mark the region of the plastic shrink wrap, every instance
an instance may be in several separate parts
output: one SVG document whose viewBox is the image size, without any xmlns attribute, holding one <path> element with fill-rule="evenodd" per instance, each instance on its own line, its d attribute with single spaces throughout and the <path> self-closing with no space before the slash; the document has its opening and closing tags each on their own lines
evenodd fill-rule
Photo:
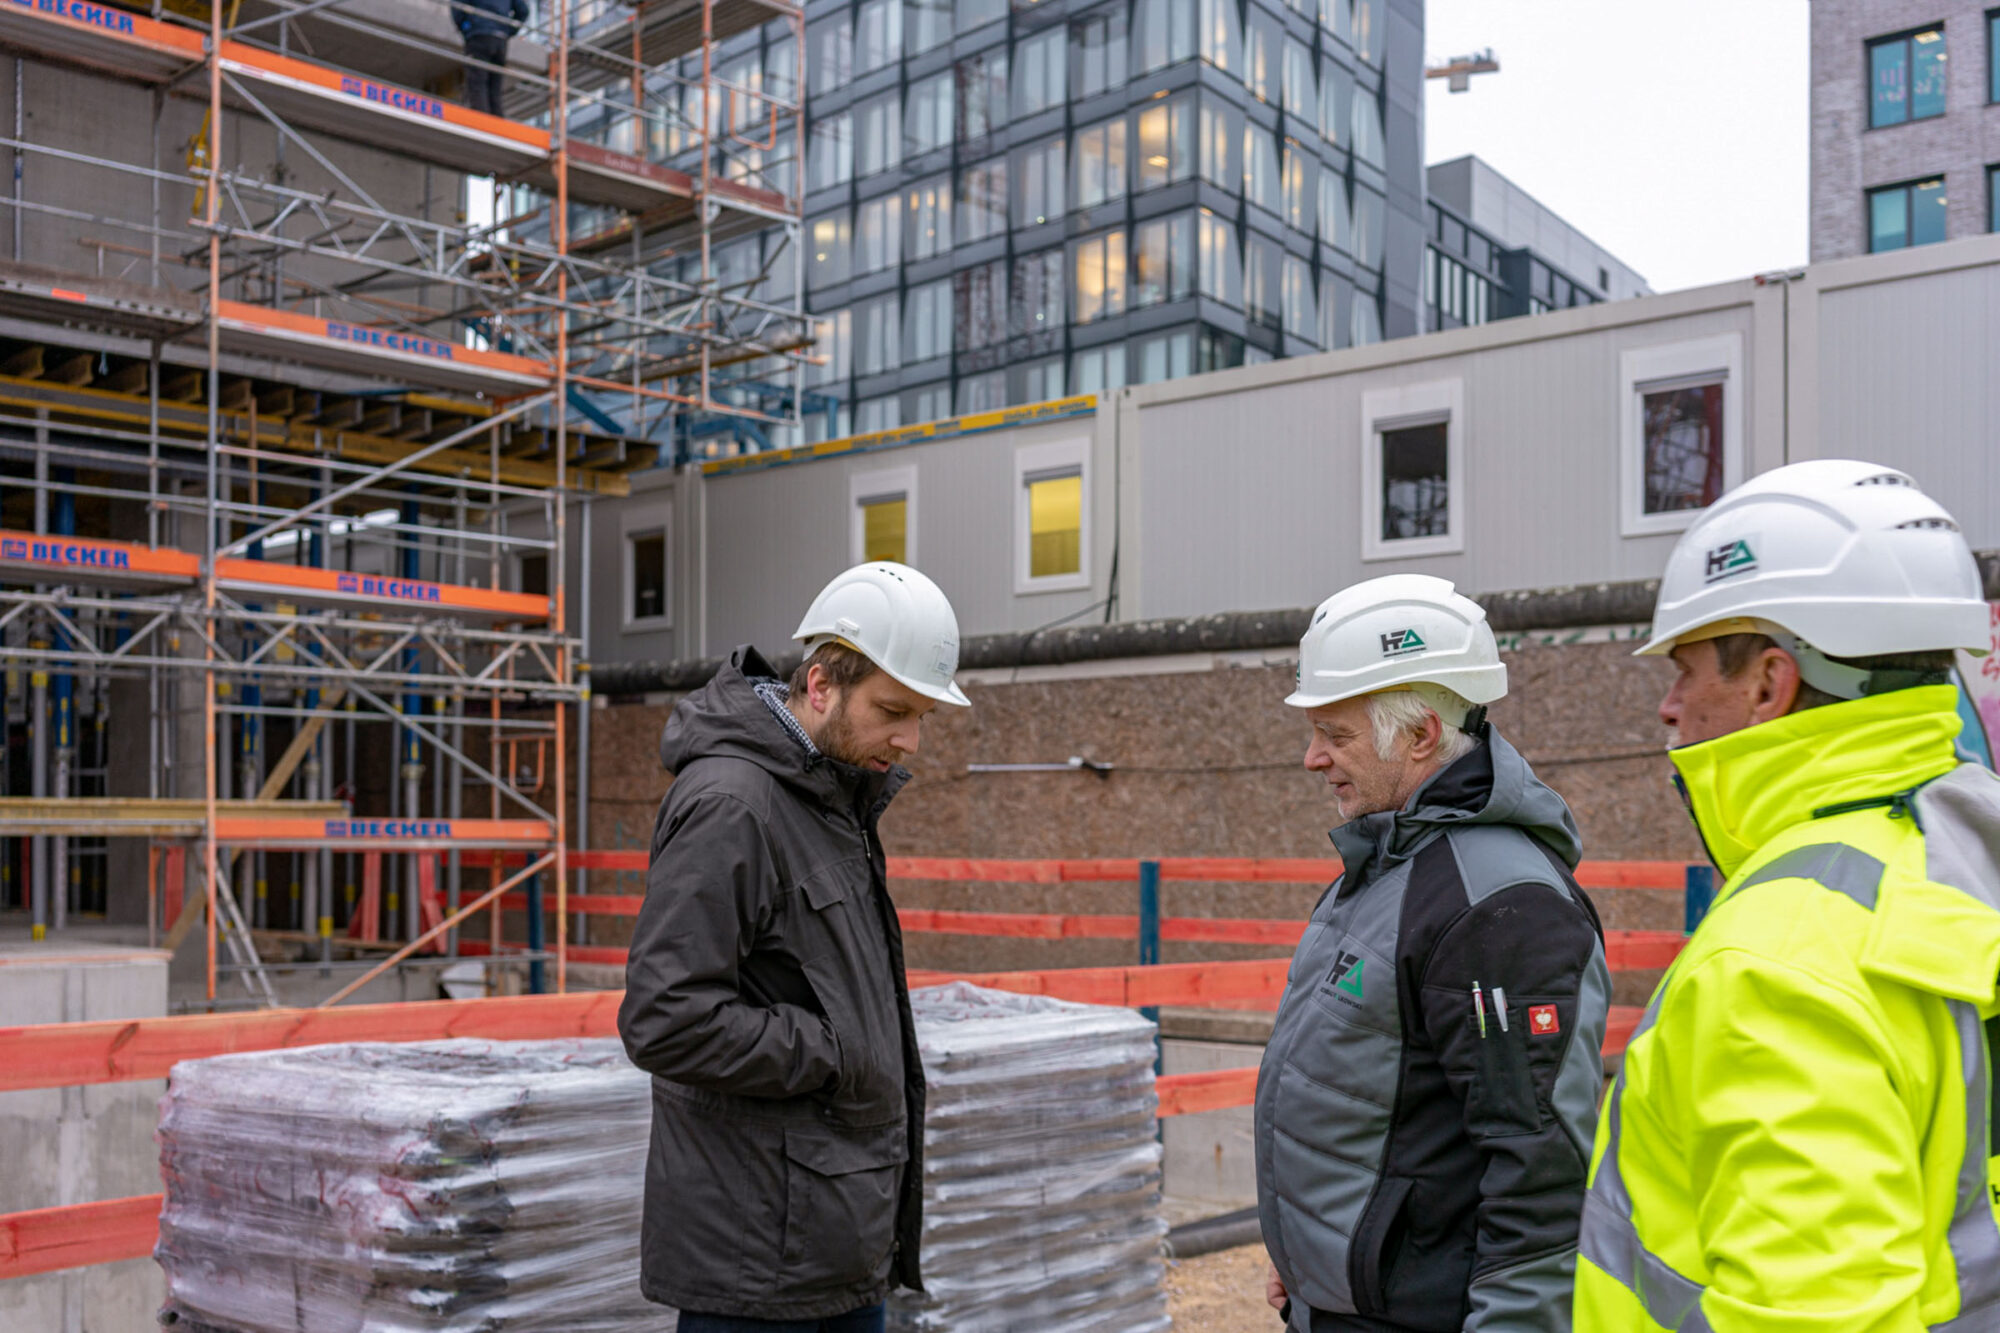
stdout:
<svg viewBox="0 0 2000 1333">
<path fill-rule="evenodd" d="M 898 1291 L 890 1302 L 890 1328 L 900 1333 L 1152 1333 L 1169 1327 L 1159 1248 L 1167 1228 L 1159 1210 L 1162 1150 L 1156 1137 L 1155 1025 L 1131 1010 L 1083 1005 L 956 984 L 914 992 L 913 1007 L 929 1092 L 925 1129 L 925 1214 L 921 1255 L 926 1295 Z"/>
<path fill-rule="evenodd" d="M 617 1040 L 509 1042 L 456 1040 L 425 1043 L 335 1045 L 184 1061 L 173 1069 L 158 1134 L 166 1195 L 156 1253 L 169 1282 L 162 1322 L 186 1333 L 522 1333 L 658 1333 L 673 1317 L 639 1293 L 639 1227 L 650 1112 L 649 1077 L 630 1066 Z"/>
<path fill-rule="evenodd" d="M 352 1044 L 216 1057 L 176 1065 L 163 1103 L 159 1137 L 166 1196 L 156 1253 L 169 1285 L 161 1322 L 189 1333 L 664 1333 L 674 1316 L 638 1292 L 640 1222 L 651 1105 L 648 1076 L 629 1065 L 617 1040 Z M 1148 1333 L 1168 1327 L 1161 1276 L 1153 1025 L 1136 1013 L 951 985 L 912 996 L 928 1084 L 923 1262 L 928 1295 L 900 1293 L 891 1301 L 891 1328 L 961 1333 Z"/>
</svg>

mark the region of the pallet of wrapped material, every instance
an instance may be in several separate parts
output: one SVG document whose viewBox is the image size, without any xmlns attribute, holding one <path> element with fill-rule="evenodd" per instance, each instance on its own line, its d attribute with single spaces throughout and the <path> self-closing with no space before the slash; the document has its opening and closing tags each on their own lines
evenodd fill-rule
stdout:
<svg viewBox="0 0 2000 1333">
<path fill-rule="evenodd" d="M 900 1291 L 891 1300 L 890 1327 L 900 1333 L 1016 1333 L 1151 1333 L 1169 1328 L 1159 1247 L 1167 1228 L 1160 1214 L 1161 1150 L 1157 1137 L 1154 1024 L 1132 1011 L 994 991 L 958 983 L 914 992 L 912 1001 L 929 1094 L 925 1128 L 925 1213 L 922 1256 L 926 1295 Z"/>
<path fill-rule="evenodd" d="M 335 1045 L 186 1061 L 173 1069 L 158 1134 L 166 1196 L 156 1254 L 169 1282 L 162 1322 L 190 1333 L 456 1333 L 656 1333 L 672 1315 L 643 1299 L 638 1288 L 640 1212 L 651 1103 L 648 1077 L 630 1066 L 616 1041 L 452 1042 Z"/>
</svg>

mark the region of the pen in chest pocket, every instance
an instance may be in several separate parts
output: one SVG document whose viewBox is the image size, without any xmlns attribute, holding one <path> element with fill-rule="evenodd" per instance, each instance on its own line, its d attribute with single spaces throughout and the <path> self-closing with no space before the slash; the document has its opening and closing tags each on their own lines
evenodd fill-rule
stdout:
<svg viewBox="0 0 2000 1333">
<path fill-rule="evenodd" d="M 1487 1036 L 1487 1027 L 1484 1000 L 1482 990 L 1479 982 L 1476 979 L 1471 988 L 1472 1001 L 1480 1037 L 1483 1041 Z"/>
<path fill-rule="evenodd" d="M 1509 1029 L 1505 991 L 1503 987 L 1496 986 L 1492 992 L 1495 1011 L 1499 1024 L 1500 1030 L 1505 1034 Z"/>
</svg>

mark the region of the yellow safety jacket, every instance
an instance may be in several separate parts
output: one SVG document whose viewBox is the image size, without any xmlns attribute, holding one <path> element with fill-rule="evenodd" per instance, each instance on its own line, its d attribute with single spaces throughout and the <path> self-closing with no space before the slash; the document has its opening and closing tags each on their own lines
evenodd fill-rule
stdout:
<svg viewBox="0 0 2000 1333">
<path fill-rule="evenodd" d="M 2000 778 L 1954 756 L 1960 724 L 1951 686 L 1928 686 L 1814 709 L 1673 752 L 1695 817 L 1727 884 L 1652 998 L 1601 1113 L 1581 1231 L 1575 1307 L 1577 1333 L 1672 1330 L 1726 1333 L 1967 1333 L 2000 1330 L 2000 1161 L 1992 1155 L 1994 1108 L 1989 1079 L 2000 999 Z"/>
</svg>

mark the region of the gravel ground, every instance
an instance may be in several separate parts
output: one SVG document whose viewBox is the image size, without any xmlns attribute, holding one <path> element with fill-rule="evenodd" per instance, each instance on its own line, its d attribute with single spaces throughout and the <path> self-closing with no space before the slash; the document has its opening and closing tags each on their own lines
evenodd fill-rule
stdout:
<svg viewBox="0 0 2000 1333">
<path fill-rule="evenodd" d="M 1170 1262 L 1165 1276 L 1174 1333 L 1280 1333 L 1281 1326 L 1275 1311 L 1265 1301 L 1263 1293 L 1268 1260 L 1261 1243 Z"/>
</svg>

